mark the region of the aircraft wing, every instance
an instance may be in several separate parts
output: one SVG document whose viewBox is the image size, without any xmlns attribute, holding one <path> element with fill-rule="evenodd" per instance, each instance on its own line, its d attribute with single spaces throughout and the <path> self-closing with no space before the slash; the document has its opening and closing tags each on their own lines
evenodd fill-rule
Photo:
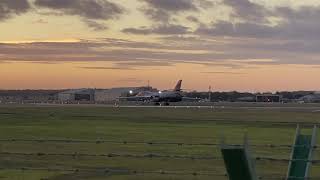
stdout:
<svg viewBox="0 0 320 180">
<path fill-rule="evenodd" d="M 128 97 L 120 97 L 117 99 L 121 100 L 134 101 L 149 101 L 153 98 L 150 96 L 132 96 Z"/>
</svg>

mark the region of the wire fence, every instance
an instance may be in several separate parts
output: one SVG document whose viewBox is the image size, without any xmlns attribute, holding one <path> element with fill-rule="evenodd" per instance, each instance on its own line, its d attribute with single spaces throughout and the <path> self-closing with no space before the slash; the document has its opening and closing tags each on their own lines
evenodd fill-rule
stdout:
<svg viewBox="0 0 320 180">
<path fill-rule="evenodd" d="M 0 170 L 11 170 L 32 171 L 51 171 L 62 172 L 83 173 L 89 173 L 87 172 L 96 173 L 100 173 L 108 175 L 109 174 L 152 174 L 173 175 L 181 175 L 190 176 L 188 175 L 197 176 L 227 176 L 227 174 L 218 173 L 213 171 L 174 171 L 162 170 L 152 171 L 140 170 L 120 169 L 107 168 L 91 169 L 80 169 L 74 168 L 76 169 L 70 168 L 72 169 L 64 168 L 37 168 L 22 167 L 18 168 L 0 168 Z"/>
<path fill-rule="evenodd" d="M 218 161 L 223 162 L 222 156 L 211 156 L 189 155 L 163 154 L 158 154 L 154 153 L 146 154 L 116 153 L 111 153 L 93 154 L 73 152 L 74 153 L 56 153 L 34 152 L 7 152 L 1 151 L 1 145 L 0 148 L 0 156 L 10 157 L 11 156 L 33 156 L 46 158 L 50 156 L 61 156 L 73 158 L 89 157 L 96 158 L 128 158 L 152 160 L 161 159 L 199 160 Z M 154 174 L 163 175 L 186 176 L 204 176 L 223 177 L 227 177 L 227 174 L 223 173 L 218 173 L 214 171 L 180 171 L 160 170 L 152 171 L 123 169 L 101 168 L 97 169 L 59 168 L 38 168 L 26 167 L 4 168 L 0 168 L 0 170 L 38 171 L 58 172 L 65 173 L 97 173 L 105 175 L 121 174 L 122 175 L 135 175 Z M 180 146 L 194 146 L 215 147 L 219 147 L 220 143 L 190 143 L 186 142 L 152 141 L 146 141 L 108 140 L 104 139 L 90 140 L 64 139 L 23 139 L 12 138 L 8 139 L 0 139 L 0 143 L 19 143 L 23 142 L 28 143 L 52 143 L 81 144 L 108 144 L 108 143 L 124 145 L 138 145 L 155 146 L 159 145 Z M 316 165 L 320 165 L 320 160 L 311 160 L 313 161 L 298 159 L 290 159 L 258 156 L 254 158 L 257 161 L 270 161 L 273 163 L 287 163 L 291 161 L 305 161 L 310 162 Z M 296 146 L 285 144 L 253 144 L 252 147 L 263 148 L 292 148 Z M 266 174 L 257 177 L 262 180 L 267 179 L 274 180 L 272 179 L 283 180 L 287 179 L 282 175 L 274 175 Z M 230 146 L 242 147 L 242 144 L 234 144 Z M 306 179 L 320 179 L 320 177 L 310 177 Z M 318 145 L 311 148 L 317 149 Z M 303 179 L 301 178 L 291 178 L 294 179 Z"/>
<path fill-rule="evenodd" d="M 97 144 L 110 143 L 114 144 L 133 145 L 162 145 L 183 146 L 213 146 L 217 147 L 220 146 L 220 143 L 196 143 L 176 142 L 154 141 L 130 141 L 122 140 L 124 141 L 106 140 L 101 139 L 95 140 L 87 140 L 65 139 L 0 139 L 0 142 L 14 143 L 18 142 L 22 142 L 45 143 L 58 143 L 75 144 L 82 143 Z M 272 148 L 284 148 L 303 147 L 308 147 L 306 146 L 297 146 L 286 144 L 250 144 L 251 147 Z M 230 144 L 230 146 L 236 146 L 240 147 L 244 145 L 240 144 Z M 316 149 L 320 147 L 318 146 L 313 146 L 312 148 Z"/>
<path fill-rule="evenodd" d="M 115 153 L 99 154 L 95 154 L 75 153 L 45 153 L 41 152 L 35 153 L 29 153 L 9 152 L 0 152 L 0 155 L 10 155 L 29 156 L 64 156 L 76 158 L 77 157 L 96 157 L 115 158 L 119 157 L 124 158 L 129 158 L 148 159 L 164 158 L 171 159 L 180 159 L 199 160 L 222 160 L 222 158 L 221 157 L 207 156 L 183 156 L 179 155 L 151 154 L 125 154 Z"/>
<path fill-rule="evenodd" d="M 65 168 L 31 168 L 27 167 L 11 168 L 1 168 L 0 166 L 0 170 L 12 170 L 25 172 L 32 171 L 45 171 L 49 172 L 68 173 L 80 174 L 81 173 L 93 173 L 106 176 L 117 175 L 121 174 L 122 175 L 150 175 L 173 176 L 188 176 L 199 177 L 203 176 L 216 177 L 223 177 L 227 178 L 229 176 L 225 173 L 218 173 L 214 171 L 179 171 L 161 170 L 151 171 L 143 170 L 121 169 L 107 168 L 91 169 Z M 258 176 L 258 179 L 263 180 L 284 180 L 288 179 L 284 176 L 280 174 L 264 174 L 260 176 Z M 295 177 L 291 177 L 291 179 L 296 179 L 311 180 L 320 179 L 320 177 L 313 177 L 303 178 Z"/>
<path fill-rule="evenodd" d="M 13 156 L 13 155 L 18 156 L 36 156 L 40 157 L 49 156 L 62 156 L 74 158 L 81 157 L 94 157 L 115 158 L 126 158 L 147 159 L 156 159 L 160 158 L 173 159 L 178 159 L 197 160 L 212 160 L 223 161 L 222 157 L 216 156 L 184 156 L 180 155 L 160 154 L 126 154 L 114 153 L 100 154 L 96 154 L 76 153 L 78 152 L 72 153 L 48 153 L 40 152 L 34 153 L 12 152 L 0 152 L 0 155 Z M 282 158 L 264 157 L 255 157 L 256 162 L 257 161 L 267 161 L 278 162 L 282 162 L 286 163 L 292 161 L 303 161 L 310 162 L 314 164 L 320 164 L 320 160 L 312 160 L 312 161 L 300 159 L 286 159 Z"/>
</svg>

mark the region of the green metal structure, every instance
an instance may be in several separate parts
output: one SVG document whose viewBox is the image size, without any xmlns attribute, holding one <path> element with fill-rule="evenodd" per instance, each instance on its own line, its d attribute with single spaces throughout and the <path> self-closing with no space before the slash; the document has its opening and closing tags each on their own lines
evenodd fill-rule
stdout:
<svg viewBox="0 0 320 180">
<path fill-rule="evenodd" d="M 313 130 L 312 135 L 307 135 L 301 134 L 301 130 L 299 126 L 299 124 L 297 127 L 296 134 L 292 150 L 290 161 L 288 168 L 287 176 L 287 180 L 298 180 L 296 179 L 303 180 L 308 179 L 309 173 L 310 168 L 312 163 L 313 155 L 314 148 L 316 144 L 317 129 L 316 125 Z"/>
<path fill-rule="evenodd" d="M 230 180 L 256 180 L 258 179 L 255 172 L 254 160 L 252 159 L 250 154 L 249 152 L 249 148 L 247 139 L 245 136 L 245 141 L 243 146 L 226 145 L 222 140 L 221 146 L 221 150 L 224 161 L 229 179 Z"/>
</svg>

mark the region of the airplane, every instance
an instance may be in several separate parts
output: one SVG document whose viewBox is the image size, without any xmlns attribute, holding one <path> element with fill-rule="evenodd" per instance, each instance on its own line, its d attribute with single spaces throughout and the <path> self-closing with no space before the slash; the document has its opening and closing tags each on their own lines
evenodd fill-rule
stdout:
<svg viewBox="0 0 320 180">
<path fill-rule="evenodd" d="M 184 100 L 200 100 L 200 99 L 184 97 L 182 94 L 182 90 L 181 88 L 182 84 L 182 80 L 179 80 L 175 86 L 173 90 L 168 90 L 155 92 L 147 91 L 142 91 L 135 95 L 136 96 L 126 97 L 122 97 L 118 98 L 121 99 L 131 101 L 137 101 L 150 102 L 154 102 L 156 106 L 157 105 L 161 105 L 168 106 L 170 102 L 180 102 Z M 129 91 L 129 94 L 133 94 L 133 91 Z"/>
</svg>

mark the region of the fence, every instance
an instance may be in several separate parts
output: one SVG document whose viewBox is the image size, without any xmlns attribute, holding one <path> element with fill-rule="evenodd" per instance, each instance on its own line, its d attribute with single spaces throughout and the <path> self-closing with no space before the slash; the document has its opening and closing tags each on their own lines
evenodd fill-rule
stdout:
<svg viewBox="0 0 320 180">
<path fill-rule="evenodd" d="M 35 152 L 28 153 L 20 152 L 8 152 L 2 151 L 0 145 L 0 156 L 13 156 L 48 157 L 61 156 L 75 158 L 87 157 L 88 158 L 107 158 L 146 159 L 152 160 L 155 159 L 185 159 L 197 161 L 197 160 L 224 161 L 226 166 L 227 171 L 223 173 L 212 171 L 185 171 L 163 170 L 146 171 L 142 170 L 128 169 L 121 170 L 107 167 L 103 168 L 55 168 L 15 167 L 0 167 L 0 170 L 35 171 L 62 172 L 78 173 L 87 172 L 98 173 L 103 175 L 118 174 L 123 174 L 132 176 L 144 174 L 154 174 L 166 176 L 168 175 L 183 176 L 195 176 L 224 177 L 233 180 L 232 177 L 239 177 L 239 175 L 232 171 L 240 165 L 246 166 L 247 174 L 252 178 L 244 177 L 246 179 L 237 179 L 235 180 L 278 179 L 285 179 L 289 180 L 300 179 L 320 179 L 320 177 L 308 177 L 308 172 L 310 168 L 311 164 L 320 164 L 320 160 L 314 160 L 312 157 L 313 151 L 319 148 L 315 145 L 316 129 L 318 128 L 315 127 L 311 136 L 301 134 L 300 128 L 298 126 L 294 145 L 284 144 L 258 144 L 250 145 L 250 147 L 257 147 L 275 149 L 283 148 L 288 149 L 293 149 L 291 157 L 287 159 L 261 156 L 253 157 L 248 150 L 249 149 L 249 145 L 246 140 L 244 144 L 232 144 L 228 145 L 224 143 L 197 143 L 154 141 L 118 141 L 101 139 L 95 140 L 58 139 L 0 139 L 0 143 L 19 143 L 21 142 L 44 143 L 91 144 L 111 144 L 109 143 L 115 144 L 155 146 L 177 146 L 181 147 L 188 146 L 205 146 L 209 148 L 214 147 L 220 147 L 222 152 L 222 156 L 195 156 L 187 155 L 165 154 L 150 153 L 146 154 L 122 153 L 111 153 L 95 154 L 72 152 L 74 153 L 57 153 Z M 254 162 L 257 161 L 289 163 L 288 172 L 287 176 L 285 177 L 278 174 L 262 174 L 256 175 Z M 295 156 L 301 151 L 306 152 L 302 158 L 299 156 Z M 297 162 L 304 165 L 293 165 Z M 299 175 L 302 173 L 294 173 L 302 171 L 304 176 Z M 303 141 L 299 141 L 301 137 Z"/>
</svg>

